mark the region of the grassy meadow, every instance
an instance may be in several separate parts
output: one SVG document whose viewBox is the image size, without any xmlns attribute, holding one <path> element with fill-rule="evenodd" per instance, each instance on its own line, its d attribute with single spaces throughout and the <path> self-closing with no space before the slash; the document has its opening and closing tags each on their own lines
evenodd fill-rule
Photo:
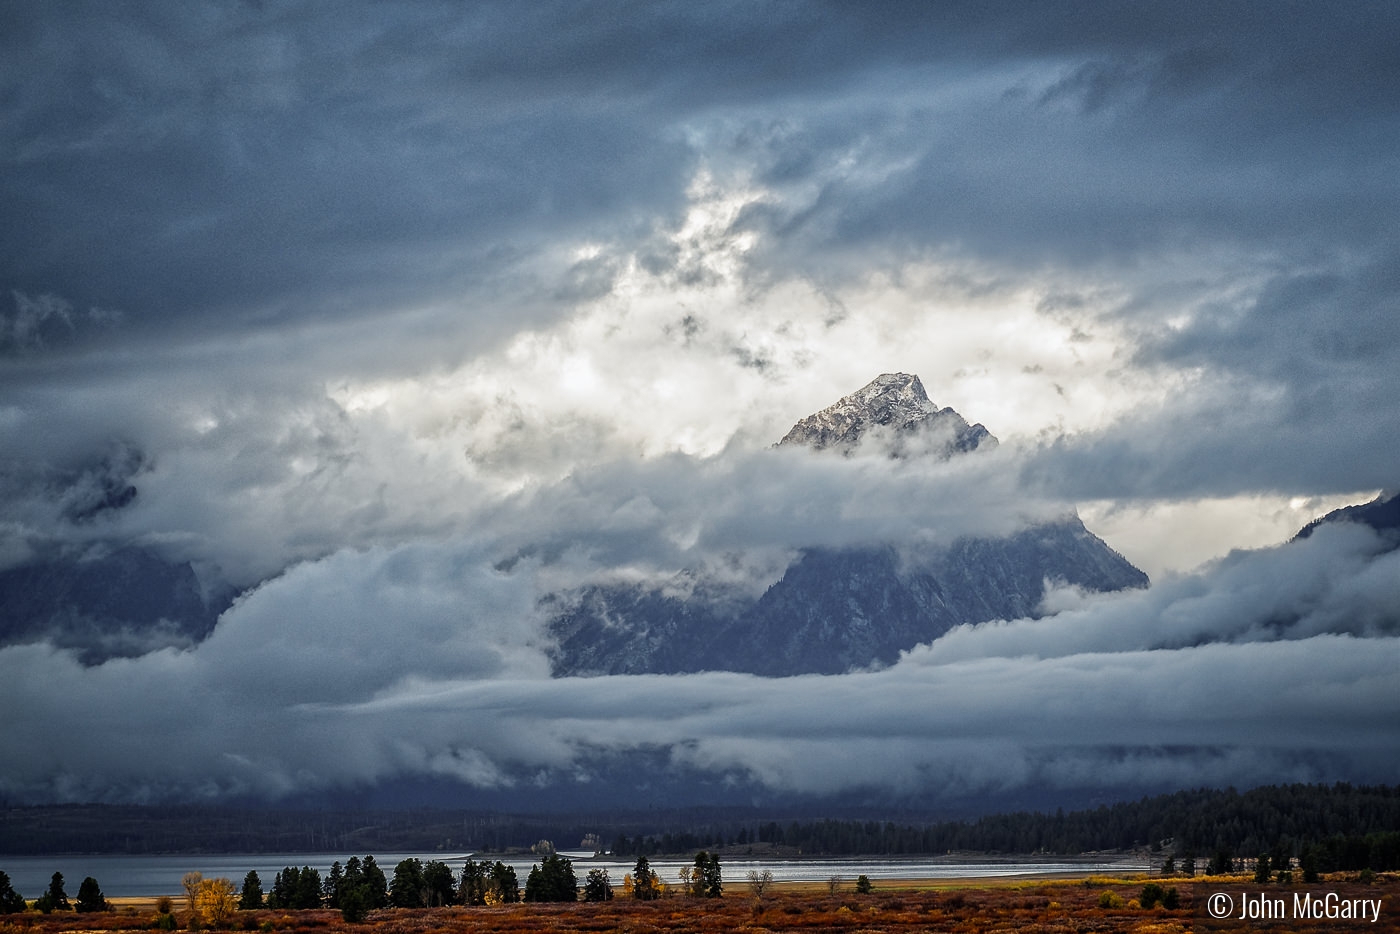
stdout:
<svg viewBox="0 0 1400 934">
<path fill-rule="evenodd" d="M 495 907 L 377 910 L 362 923 L 348 924 L 333 910 L 237 912 L 225 928 L 262 934 L 514 934 L 520 932 L 663 934 L 687 932 L 746 932 L 762 934 L 785 932 L 867 932 L 873 934 L 1004 931 L 1031 934 L 1078 934 L 1082 932 L 1129 932 L 1133 934 L 1174 934 L 1202 928 L 1192 914 L 1192 889 L 1215 881 L 1225 886 L 1248 883 L 1248 876 L 1184 879 L 1129 876 L 1018 880 L 932 880 L 923 883 L 877 884 L 873 893 L 829 892 L 827 884 L 778 884 L 756 899 L 742 883 L 728 883 L 723 899 L 670 897 L 648 902 L 620 898 L 600 903 L 522 904 Z M 155 924 L 154 900 L 117 900 L 110 912 L 8 915 L 0 924 L 0 934 L 52 934 L 151 930 Z M 1381 873 L 1368 886 L 1357 886 L 1348 874 L 1325 879 L 1321 887 L 1341 887 L 1385 900 L 1379 923 L 1365 923 L 1365 931 L 1400 933 L 1400 873 Z M 1178 888 L 1182 897 L 1178 908 L 1141 908 L 1137 899 L 1148 881 Z M 1304 932 L 1348 930 L 1349 922 L 1319 921 L 1272 929 Z M 1258 926 L 1211 925 L 1213 931 L 1258 931 Z"/>
</svg>

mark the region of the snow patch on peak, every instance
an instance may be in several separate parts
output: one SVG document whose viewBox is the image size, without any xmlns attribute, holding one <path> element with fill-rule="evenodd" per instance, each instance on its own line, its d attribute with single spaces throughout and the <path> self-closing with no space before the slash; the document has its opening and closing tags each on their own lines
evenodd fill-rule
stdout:
<svg viewBox="0 0 1400 934">
<path fill-rule="evenodd" d="M 892 457 L 926 453 L 943 458 L 997 444 L 996 439 L 981 424 L 970 425 L 951 407 L 939 408 L 930 399 L 917 375 L 903 373 L 887 373 L 830 406 L 797 422 L 778 444 L 799 444 L 818 449 L 835 448 L 848 454 L 869 437 L 878 436 L 889 445 Z"/>
</svg>

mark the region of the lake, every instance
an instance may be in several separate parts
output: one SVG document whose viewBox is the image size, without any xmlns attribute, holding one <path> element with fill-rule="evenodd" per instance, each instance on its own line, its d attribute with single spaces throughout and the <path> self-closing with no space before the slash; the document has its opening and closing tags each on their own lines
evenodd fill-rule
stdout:
<svg viewBox="0 0 1400 934">
<path fill-rule="evenodd" d="M 9 874 L 13 887 L 31 901 L 46 892 L 53 872 L 63 873 L 66 893 L 73 899 L 84 876 L 94 877 L 107 897 L 182 896 L 181 878 L 187 872 L 198 871 L 207 877 L 227 877 L 239 887 L 248 871 L 257 870 L 264 892 L 270 891 L 275 874 L 287 866 L 312 866 L 325 876 L 334 861 L 344 863 L 350 854 L 288 853 L 284 854 L 241 854 L 126 856 L 118 855 L 15 857 L 0 856 L 0 869 Z M 906 858 L 840 858 L 764 859 L 724 857 L 721 866 L 726 886 L 738 891 L 749 871 L 771 871 L 775 881 L 824 881 L 838 875 L 851 884 L 862 873 L 873 881 L 930 878 L 960 878 L 1078 872 L 1122 873 L 1147 871 L 1145 863 L 1129 860 L 1091 862 L 1063 860 L 953 861 L 946 857 Z M 634 868 L 636 859 L 594 858 L 591 853 L 560 851 L 573 860 L 580 885 L 589 869 L 606 868 L 614 886 L 620 888 L 623 876 Z M 390 880 L 397 863 L 408 857 L 446 862 L 457 874 L 470 853 L 374 853 L 376 862 Z M 692 860 L 656 858 L 650 866 L 668 884 L 676 884 L 680 868 L 694 865 Z M 515 868 L 522 888 L 532 866 L 539 858 L 511 857 L 502 860 Z"/>
</svg>

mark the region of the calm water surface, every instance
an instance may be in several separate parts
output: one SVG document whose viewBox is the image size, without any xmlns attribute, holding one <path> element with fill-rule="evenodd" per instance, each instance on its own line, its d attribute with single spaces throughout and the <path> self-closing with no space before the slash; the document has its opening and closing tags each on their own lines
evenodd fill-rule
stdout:
<svg viewBox="0 0 1400 934">
<path fill-rule="evenodd" d="M 264 892 L 269 891 L 276 873 L 286 866 L 312 866 L 325 876 L 334 861 L 344 863 L 350 854 L 290 853 L 151 856 L 72 856 L 0 857 L 0 869 L 8 874 L 15 889 L 30 900 L 46 892 L 53 872 L 63 873 L 66 893 L 73 899 L 84 876 L 94 876 L 106 897 L 145 897 L 182 894 L 181 879 L 186 872 L 198 871 L 207 877 L 229 877 L 238 887 L 250 869 L 258 872 Z M 862 873 L 874 881 L 925 878 L 957 878 L 1075 872 L 1142 872 L 1147 865 L 1129 861 L 1106 862 L 1022 861 L 951 862 L 943 858 L 905 859 L 758 859 L 734 857 L 721 859 L 725 886 L 740 889 L 749 870 L 770 870 L 776 881 L 824 881 L 838 875 L 850 883 Z M 593 858 L 590 853 L 561 851 L 573 860 L 580 885 L 589 869 L 606 868 L 614 885 L 620 887 L 623 876 L 635 866 L 635 859 Z M 470 853 L 373 853 L 379 866 L 391 880 L 395 866 L 407 857 L 446 862 L 457 874 Z M 666 882 L 676 884 L 680 868 L 693 865 L 692 860 L 654 859 L 650 866 Z M 535 858 L 510 857 L 503 860 L 515 868 L 522 887 Z"/>
</svg>

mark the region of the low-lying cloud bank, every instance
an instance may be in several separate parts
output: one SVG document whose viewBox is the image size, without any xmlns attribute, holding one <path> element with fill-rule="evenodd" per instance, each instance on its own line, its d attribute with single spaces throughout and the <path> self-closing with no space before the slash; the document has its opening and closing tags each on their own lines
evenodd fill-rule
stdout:
<svg viewBox="0 0 1400 934">
<path fill-rule="evenodd" d="M 270 799 L 417 778 L 458 781 L 464 790 L 552 786 L 584 797 L 594 763 L 629 752 L 663 750 L 670 769 L 703 773 L 780 793 L 962 796 L 1050 788 L 1140 789 L 1205 784 L 1385 778 L 1400 764 L 1400 694 L 1394 678 L 1400 667 L 1400 555 L 1368 529 L 1341 524 L 1284 547 L 1232 555 L 1195 575 L 1173 578 L 1144 591 L 1090 597 L 1056 590 L 1047 600 L 1053 617 L 963 627 L 881 671 L 771 679 L 728 673 L 551 680 L 534 601 L 563 571 L 536 554 L 500 570 L 499 548 L 468 537 L 334 554 L 296 567 L 239 600 L 203 645 L 83 668 L 70 654 L 40 644 L 0 649 L 0 706 L 12 712 L 0 726 L 6 757 L 0 791 L 10 801 L 217 799 L 236 795 Z"/>
</svg>

